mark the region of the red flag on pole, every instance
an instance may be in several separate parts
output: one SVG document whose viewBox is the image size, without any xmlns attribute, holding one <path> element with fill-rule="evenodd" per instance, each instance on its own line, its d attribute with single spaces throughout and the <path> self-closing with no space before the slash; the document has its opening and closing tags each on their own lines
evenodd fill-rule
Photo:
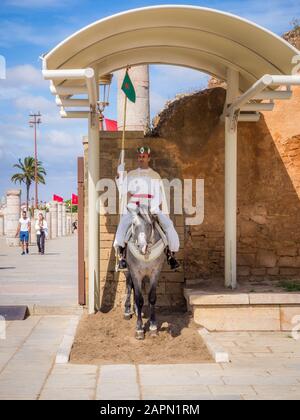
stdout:
<svg viewBox="0 0 300 420">
<path fill-rule="evenodd" d="M 108 119 L 105 118 L 105 123 L 107 132 L 108 131 L 118 131 L 118 126 L 117 121 Z"/>
<path fill-rule="evenodd" d="M 72 194 L 72 205 L 78 205 L 78 196 L 76 194 Z"/>
<path fill-rule="evenodd" d="M 63 198 L 57 195 L 53 195 L 53 201 L 55 201 L 61 203 L 63 202 Z"/>
</svg>

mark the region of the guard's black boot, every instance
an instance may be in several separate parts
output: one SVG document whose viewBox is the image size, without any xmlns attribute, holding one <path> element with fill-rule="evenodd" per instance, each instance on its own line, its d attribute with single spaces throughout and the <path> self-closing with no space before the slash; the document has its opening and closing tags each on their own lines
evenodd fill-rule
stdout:
<svg viewBox="0 0 300 420">
<path fill-rule="evenodd" d="M 170 251 L 168 248 L 166 253 L 167 255 L 167 261 L 170 266 L 171 269 L 174 270 L 178 269 L 180 266 L 179 262 L 177 261 L 175 257 L 175 253 Z"/>
<path fill-rule="evenodd" d="M 125 257 L 125 248 L 121 247 L 119 247 L 119 261 L 117 265 L 117 271 L 121 272 L 128 271 L 128 268 L 127 263 Z"/>
</svg>

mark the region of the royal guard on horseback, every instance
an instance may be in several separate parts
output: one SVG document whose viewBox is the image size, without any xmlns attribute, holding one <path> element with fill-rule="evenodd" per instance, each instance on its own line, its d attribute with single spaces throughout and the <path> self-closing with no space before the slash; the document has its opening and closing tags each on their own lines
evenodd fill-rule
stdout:
<svg viewBox="0 0 300 420">
<path fill-rule="evenodd" d="M 118 256 L 117 271 L 127 271 L 126 252 L 126 239 L 127 233 L 132 225 L 135 213 L 141 208 L 148 208 L 150 214 L 157 218 L 159 224 L 165 234 L 167 241 L 165 248 L 167 260 L 172 270 L 176 270 L 180 266 L 175 257 L 175 253 L 178 252 L 180 246 L 179 242 L 179 238 L 173 223 L 166 210 L 167 209 L 166 198 L 163 183 L 160 175 L 149 166 L 151 158 L 151 151 L 149 147 L 138 147 L 137 152 L 138 168 L 126 174 L 124 162 L 118 166 L 118 174 L 116 180 L 121 199 L 121 216 L 114 243 L 114 247 Z"/>
</svg>

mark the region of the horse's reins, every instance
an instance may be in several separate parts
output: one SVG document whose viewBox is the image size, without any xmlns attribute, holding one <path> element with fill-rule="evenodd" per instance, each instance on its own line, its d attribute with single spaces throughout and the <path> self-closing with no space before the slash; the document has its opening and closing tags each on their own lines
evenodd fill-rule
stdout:
<svg viewBox="0 0 300 420">
<path fill-rule="evenodd" d="M 145 217 L 148 216 L 151 226 L 151 231 L 150 240 L 148 244 L 147 242 L 147 254 L 149 254 L 151 253 L 151 249 L 154 244 L 154 238 L 155 228 L 154 223 L 149 215 L 142 212 L 139 212 L 140 215 L 146 222 Z M 135 225 L 136 224 L 132 223 L 132 237 L 136 236 L 135 235 Z M 135 243 L 137 246 L 137 240 L 136 238 Z"/>
</svg>

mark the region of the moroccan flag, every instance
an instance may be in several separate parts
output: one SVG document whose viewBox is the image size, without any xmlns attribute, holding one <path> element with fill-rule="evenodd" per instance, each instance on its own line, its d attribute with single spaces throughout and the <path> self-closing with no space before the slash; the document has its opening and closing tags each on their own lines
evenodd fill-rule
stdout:
<svg viewBox="0 0 300 420">
<path fill-rule="evenodd" d="M 128 73 L 128 70 L 127 70 L 125 75 L 123 83 L 121 88 L 127 97 L 128 99 L 134 103 L 136 102 L 136 93 L 133 85 Z"/>
<path fill-rule="evenodd" d="M 118 126 L 117 121 L 108 119 L 105 118 L 105 123 L 107 132 L 108 131 L 118 131 Z"/>
<path fill-rule="evenodd" d="M 78 196 L 74 194 L 72 194 L 72 205 L 78 205 Z"/>
<path fill-rule="evenodd" d="M 53 201 L 55 201 L 61 203 L 63 202 L 63 198 L 57 195 L 53 195 Z"/>
</svg>

